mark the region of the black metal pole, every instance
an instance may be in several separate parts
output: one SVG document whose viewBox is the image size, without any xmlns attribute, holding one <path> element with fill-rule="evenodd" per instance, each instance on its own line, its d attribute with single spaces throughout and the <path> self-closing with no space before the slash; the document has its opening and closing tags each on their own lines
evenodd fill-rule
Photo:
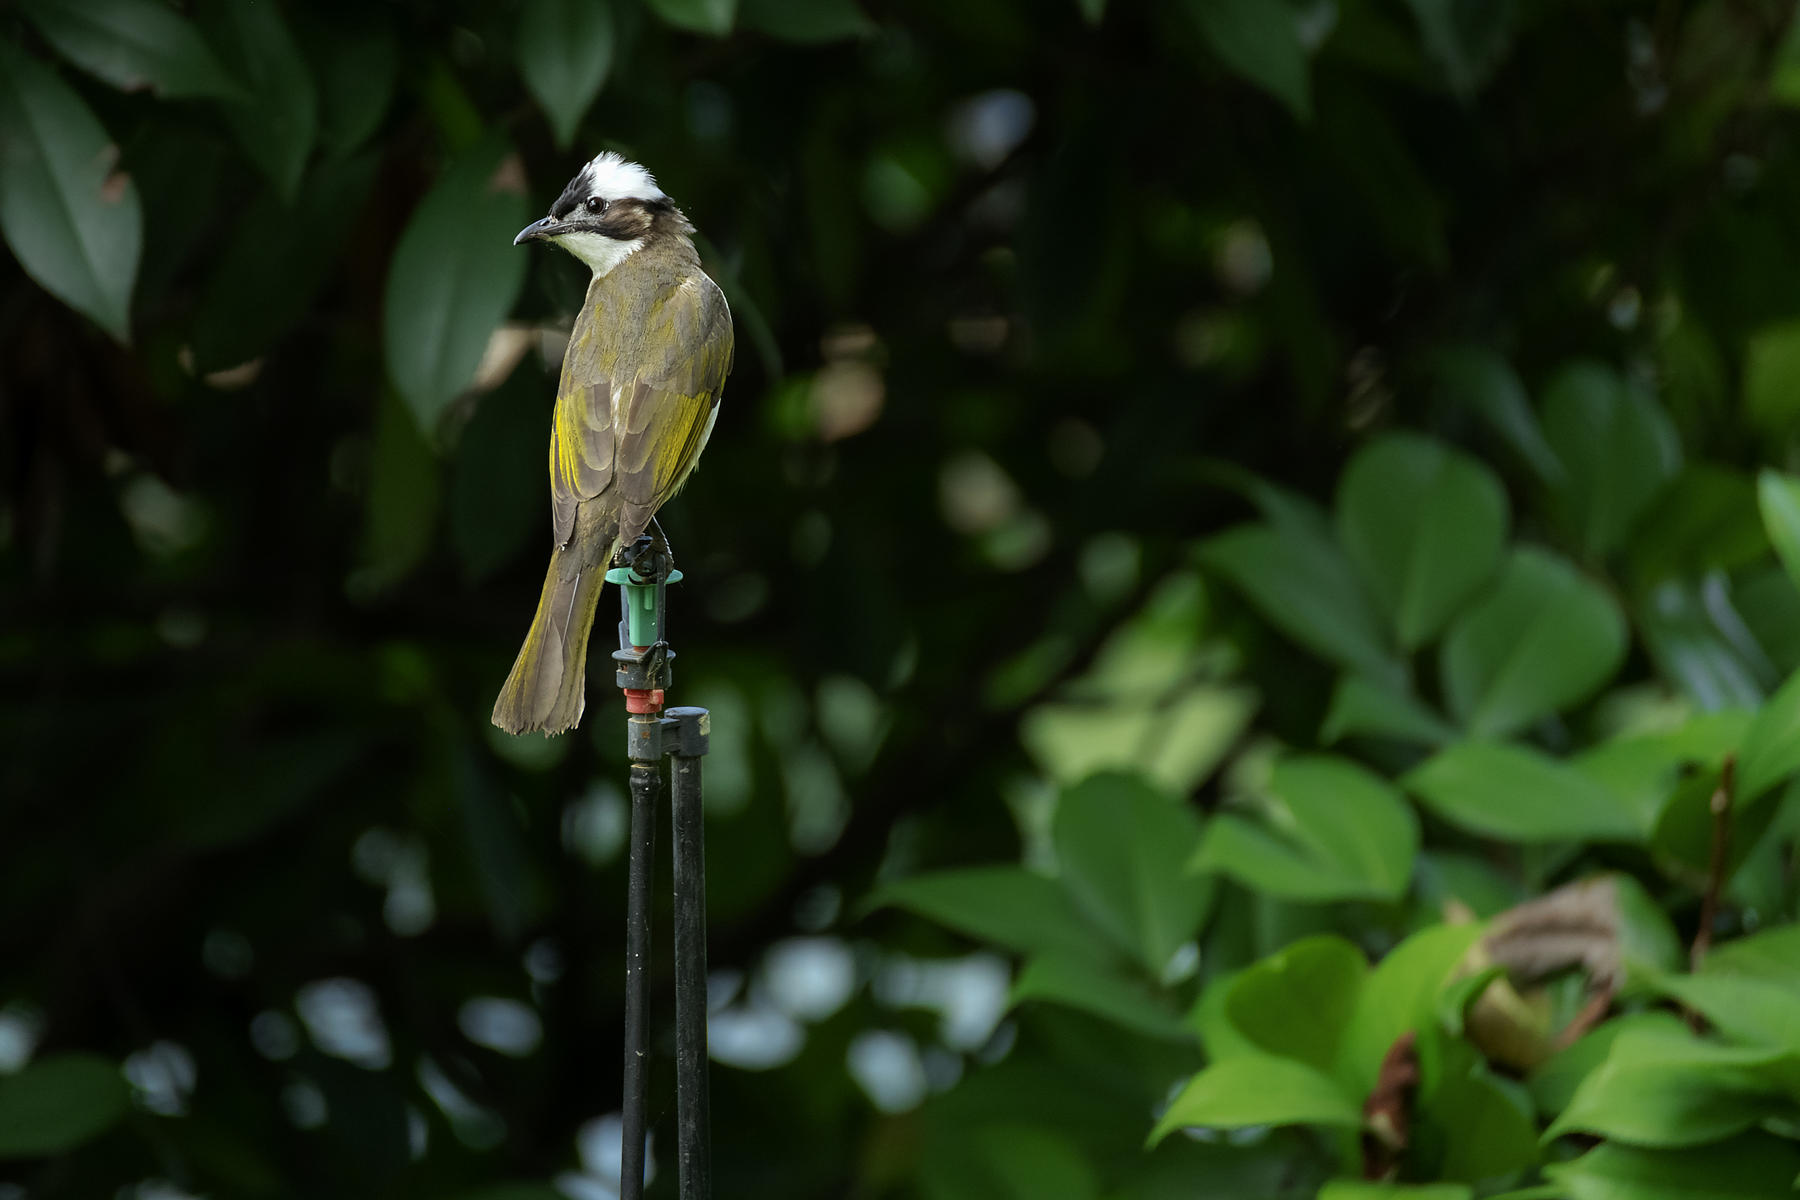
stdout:
<svg viewBox="0 0 1800 1200">
<path fill-rule="evenodd" d="M 704 831 L 701 786 L 701 759 L 707 749 L 710 719 L 704 708 L 671 708 L 665 719 L 671 756 L 671 807 L 674 871 L 673 933 L 675 965 L 678 1179 L 680 1200 L 711 1200 L 707 1019 L 707 970 Z"/>
<path fill-rule="evenodd" d="M 658 797 L 662 787 L 658 762 L 634 762 L 630 769 L 631 818 L 629 831 L 625 1003 L 620 1200 L 642 1200 L 645 1177 L 645 1145 L 648 1073 L 649 962 L 651 925 L 650 900 L 655 871 L 655 847 Z"/>
</svg>

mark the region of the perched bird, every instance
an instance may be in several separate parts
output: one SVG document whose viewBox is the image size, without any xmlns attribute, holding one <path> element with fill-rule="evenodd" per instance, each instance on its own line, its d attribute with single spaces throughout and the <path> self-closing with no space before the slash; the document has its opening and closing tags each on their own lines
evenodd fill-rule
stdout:
<svg viewBox="0 0 1800 1200">
<path fill-rule="evenodd" d="M 584 709 L 586 653 L 606 570 L 620 547 L 636 542 L 661 506 L 683 485 L 707 442 L 734 357 L 734 333 L 729 308 L 720 288 L 702 269 L 691 236 L 694 228 L 643 167 L 608 151 L 585 163 L 544 217 L 519 232 L 514 245 L 541 240 L 560 246 L 591 267 L 592 277 L 567 348 L 553 418 L 549 457 L 555 548 L 532 625 L 493 710 L 492 722 L 508 732 L 564 732 L 578 724 Z"/>
</svg>

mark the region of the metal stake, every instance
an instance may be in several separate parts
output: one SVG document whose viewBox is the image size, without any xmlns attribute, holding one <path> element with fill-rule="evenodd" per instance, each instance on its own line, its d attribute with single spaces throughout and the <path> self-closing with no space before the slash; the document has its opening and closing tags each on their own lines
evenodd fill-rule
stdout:
<svg viewBox="0 0 1800 1200">
<path fill-rule="evenodd" d="M 677 1095 L 677 1168 L 680 1200 L 711 1200 L 707 1030 L 704 836 L 700 760 L 708 750 L 711 717 L 703 708 L 674 708 L 660 714 L 675 655 L 664 638 L 665 585 L 679 578 L 659 529 L 655 538 L 643 537 L 617 560 L 630 564 L 609 570 L 607 579 L 620 584 L 621 614 L 616 677 L 627 703 L 632 806 L 628 880 L 621 1200 L 641 1200 L 644 1183 L 648 1063 L 649 956 L 656 811 L 662 786 L 661 759 L 671 756 Z"/>
</svg>

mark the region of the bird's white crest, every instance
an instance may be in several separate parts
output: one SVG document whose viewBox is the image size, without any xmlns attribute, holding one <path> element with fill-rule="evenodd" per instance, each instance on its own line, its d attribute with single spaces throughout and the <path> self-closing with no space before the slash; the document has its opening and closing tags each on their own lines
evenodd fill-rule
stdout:
<svg viewBox="0 0 1800 1200">
<path fill-rule="evenodd" d="M 603 151 L 583 166 L 580 176 L 588 196 L 597 195 L 610 201 L 626 198 L 653 201 L 667 199 L 654 178 L 643 166 L 625 159 L 614 151 Z"/>
</svg>

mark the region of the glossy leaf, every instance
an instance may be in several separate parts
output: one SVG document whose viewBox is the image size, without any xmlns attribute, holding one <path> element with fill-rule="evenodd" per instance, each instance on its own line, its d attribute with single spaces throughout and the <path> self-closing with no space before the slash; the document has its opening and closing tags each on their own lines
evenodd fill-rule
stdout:
<svg viewBox="0 0 1800 1200">
<path fill-rule="evenodd" d="M 1316 653 L 1379 680 L 1396 679 L 1398 672 L 1375 613 L 1346 557 L 1326 535 L 1308 535 L 1300 528 L 1257 524 L 1237 527 L 1206 541 L 1201 550 L 1202 561 L 1225 576 L 1271 624 Z"/>
<path fill-rule="evenodd" d="M 1061 795 L 1051 829 L 1064 883 L 1080 907 L 1154 976 L 1159 976 L 1177 949 L 1193 938 L 1211 901 L 1212 883 L 1189 873 L 1187 867 L 1201 836 L 1199 822 L 1187 808 L 1132 776 L 1109 774 L 1094 777 Z"/>
<path fill-rule="evenodd" d="M 30 0 L 20 7 L 42 35 L 65 58 L 123 91 L 151 90 L 163 98 L 241 96 L 241 92 L 193 25 L 171 8 L 157 0 Z"/>
<path fill-rule="evenodd" d="M 1456 739 L 1456 730 L 1417 698 L 1353 673 L 1341 676 L 1335 689 L 1320 734 L 1322 742 L 1332 744 L 1352 736 L 1380 737 L 1429 746 L 1440 746 Z"/>
<path fill-rule="evenodd" d="M 1612 677 L 1623 659 L 1626 647 L 1626 625 L 1612 597 L 1563 561 L 1538 549 L 1516 549 L 1488 594 L 1455 621 L 1443 643 L 1441 663 L 1444 690 L 1451 712 L 1476 736 L 1506 735 L 1585 699 Z"/>
<path fill-rule="evenodd" d="M 1781 1101 L 1783 1078 L 1800 1080 L 1800 1057 L 1779 1050 L 1735 1047 L 1650 1029 L 1631 1029 L 1613 1041 L 1606 1059 L 1582 1081 L 1567 1107 L 1549 1128 L 1547 1137 L 1579 1130 L 1631 1144 L 1658 1147 L 1700 1145 L 1747 1130 L 1795 1103 Z"/>
<path fill-rule="evenodd" d="M 1609 789 L 1569 765 L 1522 745 L 1466 741 L 1442 751 L 1403 777 L 1406 788 L 1446 821 L 1475 833 L 1528 843 L 1579 839 L 1634 840 L 1646 834 L 1639 815 Z"/>
<path fill-rule="evenodd" d="M 0 42 L 0 232 L 27 275 L 57 298 L 92 319 L 120 342 L 130 341 L 130 298 L 142 244 L 142 220 L 137 191 L 130 175 L 116 169 L 118 149 L 78 96 L 48 69 L 7 43 Z"/>
<path fill-rule="evenodd" d="M 216 45 L 246 80 L 255 82 L 245 99 L 226 105 L 225 114 L 248 158 L 263 172 L 283 199 L 293 199 L 317 134 L 319 101 L 314 81 L 278 6 L 268 3 L 245 4 L 234 0 L 211 0 L 202 7 L 203 20 Z"/>
<path fill-rule="evenodd" d="M 1736 802 L 1740 806 L 1753 801 L 1800 768 L 1800 672 L 1790 677 L 1756 714 L 1746 733 L 1738 764 Z"/>
<path fill-rule="evenodd" d="M 1301 1061 L 1329 1074 L 1334 1069 L 1344 1029 L 1351 1018 L 1368 966 L 1362 951 L 1341 938 L 1327 935 L 1304 939 L 1246 969 L 1225 986 L 1224 1016 L 1247 1042 L 1263 1052 Z"/>
<path fill-rule="evenodd" d="M 1436 1019 L 1438 1000 L 1467 951 L 1480 935 L 1481 927 L 1474 924 L 1431 926 L 1413 934 L 1383 957 L 1366 979 L 1340 1045 L 1337 1070 L 1341 1077 L 1354 1082 L 1354 1092 L 1365 1096 L 1376 1084 L 1382 1059 L 1402 1033 L 1417 1031 Z"/>
<path fill-rule="evenodd" d="M 1547 1165 L 1544 1173 L 1558 1184 L 1557 1194 L 1571 1200 L 1768 1200 L 1790 1194 L 1795 1177 L 1800 1174 L 1800 1148 L 1790 1142 L 1759 1133 L 1683 1150 L 1642 1149 L 1606 1142 L 1572 1161 Z"/>
<path fill-rule="evenodd" d="M 1131 979 L 1086 960 L 1044 955 L 1028 962 L 1015 982 L 1010 998 L 1013 1005 L 1030 999 L 1058 1003 L 1093 1014 L 1138 1033 L 1168 1041 L 1191 1042 L 1193 1035 L 1169 1004 L 1154 993 L 1141 978 Z"/>
<path fill-rule="evenodd" d="M 1483 464 L 1434 440 L 1409 434 L 1388 434 L 1359 451 L 1341 477 L 1337 497 L 1338 536 L 1369 590 L 1386 611 L 1399 646 L 1410 651 L 1429 641 L 1495 571 L 1500 561 L 1508 520 L 1507 498 L 1498 480 Z"/>
<path fill-rule="evenodd" d="M 1628 383 L 1613 367 L 1585 360 L 1564 367 L 1548 382 L 1543 399 L 1543 424 L 1546 437 L 1567 471 L 1565 481 L 1552 493 L 1553 509 L 1584 554 L 1594 559 L 1619 549 L 1638 518 L 1681 466 L 1680 445 L 1667 417 L 1655 401 Z"/>
<path fill-rule="evenodd" d="M 1093 958 L 1104 957 L 1104 948 L 1097 935 L 1057 881 L 1016 866 L 990 866 L 927 873 L 885 883 L 868 902 L 869 908 L 895 905 L 970 935 L 1021 952 L 1073 953 Z"/>
<path fill-rule="evenodd" d="M 1277 98 L 1298 118 L 1305 120 L 1311 115 L 1311 91 L 1307 58 L 1293 10 L 1284 4 L 1267 4 L 1254 0 L 1187 0 L 1188 10 L 1213 54 L 1231 71 Z"/>
<path fill-rule="evenodd" d="M 611 0 L 528 0 L 520 14 L 517 49 L 523 79 L 547 117 L 559 148 L 567 148 L 610 72 L 615 46 L 615 21 Z"/>
<path fill-rule="evenodd" d="M 529 249 L 512 246 L 512 238 L 528 220 L 522 167 L 506 145 L 490 140 L 469 151 L 446 172 L 410 217 L 390 267 L 385 296 L 383 338 L 389 374 L 421 431 L 432 440 L 444 408 L 471 381 L 493 330 L 509 313 L 523 283 Z"/>
<path fill-rule="evenodd" d="M 1764 470 L 1758 478 L 1757 489 L 1758 502 L 1766 532 L 1790 578 L 1800 587 L 1800 480 L 1774 470 Z"/>
<path fill-rule="evenodd" d="M 1361 1124 L 1360 1106 L 1355 1098 L 1330 1077 L 1298 1061 L 1276 1056 L 1233 1057 L 1203 1069 L 1180 1091 L 1155 1126 L 1150 1138 L 1152 1145 L 1177 1129 L 1188 1127 L 1237 1128 L 1259 1125 L 1316 1124 L 1355 1127 Z"/>
<path fill-rule="evenodd" d="M 1644 639 L 1660 670 L 1704 711 L 1755 707 L 1764 699 L 1763 678 L 1775 672 L 1733 609 L 1721 577 L 1695 584 L 1670 579 L 1647 595 L 1638 614 L 1638 624 Z"/>
<path fill-rule="evenodd" d="M 99 1136 L 125 1116 L 128 1108 L 128 1090 L 117 1064 L 88 1053 L 64 1053 L 41 1059 L 10 1075 L 0 1076 L 0 1160 L 63 1154 Z"/>
<path fill-rule="evenodd" d="M 1219 814 L 1208 824 L 1194 867 L 1226 874 L 1252 889 L 1287 898 L 1309 900 L 1398 897 L 1406 889 L 1419 840 L 1418 821 L 1402 797 L 1382 779 L 1344 759 L 1312 756 L 1286 759 L 1275 765 L 1257 822 L 1229 812 Z"/>
<path fill-rule="evenodd" d="M 650 9 L 665 22 L 677 28 L 720 38 L 732 31 L 737 12 L 737 0 L 649 0 Z"/>
</svg>

